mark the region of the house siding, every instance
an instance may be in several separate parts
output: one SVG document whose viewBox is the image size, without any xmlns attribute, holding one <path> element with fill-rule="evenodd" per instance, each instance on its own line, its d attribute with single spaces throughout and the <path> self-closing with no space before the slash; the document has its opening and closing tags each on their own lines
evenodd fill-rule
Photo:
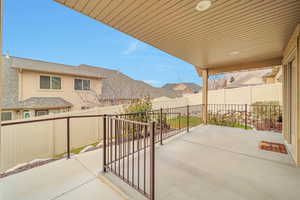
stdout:
<svg viewBox="0 0 300 200">
<path fill-rule="evenodd" d="M 5 56 L 3 58 L 3 71 L 4 75 L 3 88 L 4 95 L 3 96 L 3 103 L 2 107 L 10 107 L 18 102 L 18 95 L 19 87 L 18 83 L 19 81 L 18 72 L 17 70 L 10 67 L 10 59 Z"/>
</svg>

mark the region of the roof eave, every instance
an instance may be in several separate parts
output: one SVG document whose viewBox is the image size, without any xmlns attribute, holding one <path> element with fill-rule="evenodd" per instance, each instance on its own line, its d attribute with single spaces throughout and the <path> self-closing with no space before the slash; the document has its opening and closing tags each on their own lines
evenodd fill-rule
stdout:
<svg viewBox="0 0 300 200">
<path fill-rule="evenodd" d="M 92 76 L 79 74 L 73 73 L 56 72 L 45 70 L 41 70 L 29 69 L 17 66 L 12 66 L 12 68 L 19 69 L 25 71 L 30 71 L 44 73 L 58 74 L 63 75 L 73 76 L 80 77 L 91 78 L 102 79 L 100 80 L 105 79 L 105 77 L 97 76 Z"/>
</svg>

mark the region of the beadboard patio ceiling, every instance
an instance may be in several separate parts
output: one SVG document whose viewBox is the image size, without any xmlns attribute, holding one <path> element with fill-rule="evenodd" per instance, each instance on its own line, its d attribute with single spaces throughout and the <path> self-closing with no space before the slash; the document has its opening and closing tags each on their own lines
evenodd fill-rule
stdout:
<svg viewBox="0 0 300 200">
<path fill-rule="evenodd" d="M 60 3 L 109 26 L 140 40 L 181 59 L 200 68 L 224 68 L 232 66 L 249 65 L 255 65 L 261 63 L 267 63 L 271 65 L 280 65 L 284 49 L 295 28 L 300 21 L 300 0 L 211 0 L 212 4 L 210 8 L 204 11 L 197 11 L 196 7 L 200 0 L 54 0 Z"/>
</svg>

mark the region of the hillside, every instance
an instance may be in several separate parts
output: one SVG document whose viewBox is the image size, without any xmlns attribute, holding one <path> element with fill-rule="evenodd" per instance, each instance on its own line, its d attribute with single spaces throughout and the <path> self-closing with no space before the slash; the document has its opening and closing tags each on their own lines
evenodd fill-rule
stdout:
<svg viewBox="0 0 300 200">
<path fill-rule="evenodd" d="M 154 87 L 142 81 L 135 80 L 120 72 L 116 70 L 107 69 L 103 68 L 90 66 L 86 65 L 80 65 L 81 68 L 85 68 L 90 71 L 92 70 L 104 77 L 103 83 L 102 94 L 103 92 L 102 98 L 107 99 L 130 99 L 139 98 L 145 96 L 150 96 L 151 98 L 155 98 L 165 96 L 172 98 L 179 96 L 176 92 L 164 88 L 160 88 Z"/>
<path fill-rule="evenodd" d="M 201 89 L 202 88 L 198 85 L 194 83 L 184 82 L 180 83 L 168 83 L 161 87 L 167 90 L 176 92 L 178 95 L 189 94 L 198 93 Z"/>
</svg>

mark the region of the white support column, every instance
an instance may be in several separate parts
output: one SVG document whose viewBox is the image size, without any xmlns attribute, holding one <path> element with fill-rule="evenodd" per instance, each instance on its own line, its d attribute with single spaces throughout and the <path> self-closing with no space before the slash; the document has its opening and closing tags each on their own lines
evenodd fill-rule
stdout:
<svg viewBox="0 0 300 200">
<path fill-rule="evenodd" d="M 284 137 L 285 140 L 289 143 L 291 143 L 290 132 L 290 103 L 289 105 L 290 97 L 290 85 L 288 80 L 290 79 L 289 74 L 289 67 L 286 65 L 284 65 L 283 68 L 282 73 L 283 71 L 282 78 L 283 76 L 282 84 L 282 88 L 283 100 L 282 98 L 283 106 L 283 125 L 282 129 Z"/>
<path fill-rule="evenodd" d="M 207 120 L 208 104 L 208 76 L 209 78 L 208 74 L 208 70 L 206 69 L 204 70 L 202 70 L 203 88 L 202 86 L 202 97 L 203 111 L 202 115 L 204 124 L 207 124 Z"/>
</svg>

